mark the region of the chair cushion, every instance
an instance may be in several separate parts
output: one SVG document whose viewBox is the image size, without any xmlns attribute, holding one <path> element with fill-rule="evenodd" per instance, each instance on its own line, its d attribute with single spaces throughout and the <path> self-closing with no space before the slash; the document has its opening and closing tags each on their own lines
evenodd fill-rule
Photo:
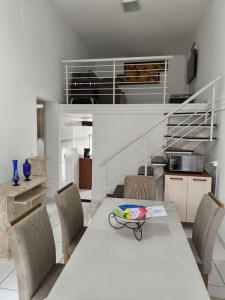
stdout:
<svg viewBox="0 0 225 300">
<path fill-rule="evenodd" d="M 62 234 L 62 240 L 63 254 L 68 254 L 68 247 L 82 230 L 84 222 L 82 205 L 80 197 L 78 187 L 74 184 L 69 184 L 68 186 L 64 187 L 62 191 L 56 193 L 55 198 L 58 211 L 61 224 Z"/>
<path fill-rule="evenodd" d="M 58 278 L 64 267 L 64 265 L 62 264 L 55 264 L 54 266 L 44 279 L 40 287 L 36 292 L 31 299 L 32 300 L 42 300 L 46 298 L 50 292 L 55 283 Z"/>
<path fill-rule="evenodd" d="M 192 239 L 196 249 L 203 263 L 204 268 L 203 273 L 208 274 L 211 272 L 212 260 L 213 251 L 215 244 L 216 235 L 225 213 L 225 209 L 220 207 L 211 197 L 209 194 L 205 194 L 198 208 L 195 219 L 193 227 L 192 235 Z"/>
<path fill-rule="evenodd" d="M 84 226 L 82 229 L 77 235 L 68 247 L 67 252 L 68 253 L 64 253 L 70 255 L 70 257 L 77 246 L 82 237 L 85 232 L 87 228 L 87 227 Z"/>
<path fill-rule="evenodd" d="M 203 262 L 200 257 L 194 244 L 193 240 L 190 238 L 188 238 L 188 241 L 191 248 L 193 254 L 195 258 L 197 264 L 199 268 L 200 272 L 203 272 Z"/>
<path fill-rule="evenodd" d="M 155 200 L 156 198 L 156 193 L 155 180 L 154 176 L 142 176 L 138 175 L 140 176 L 126 176 L 124 182 L 124 197 L 127 198 L 134 199 L 151 200 Z"/>
<path fill-rule="evenodd" d="M 18 281 L 19 293 L 19 299 L 30 299 L 43 281 L 46 276 L 54 266 L 56 262 L 55 244 L 51 224 L 45 207 L 43 206 L 27 216 L 8 230 L 8 234 L 12 255 L 14 259 Z"/>
</svg>

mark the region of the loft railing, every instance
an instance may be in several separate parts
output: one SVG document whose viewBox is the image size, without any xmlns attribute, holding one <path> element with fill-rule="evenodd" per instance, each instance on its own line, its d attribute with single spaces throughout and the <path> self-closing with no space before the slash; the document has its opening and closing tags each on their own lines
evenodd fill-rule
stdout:
<svg viewBox="0 0 225 300">
<path fill-rule="evenodd" d="M 170 60 L 174 57 L 170 56 L 149 56 L 145 57 L 115 58 L 106 59 L 62 60 L 63 69 L 64 93 L 67 104 L 113 104 L 136 103 L 143 103 L 143 97 L 145 103 L 159 102 L 166 103 L 169 88 L 170 66 Z"/>
<path fill-rule="evenodd" d="M 140 163 L 144 163 L 145 172 L 145 176 L 147 176 L 147 168 L 153 158 L 164 152 L 167 148 L 172 146 L 185 137 L 189 135 L 187 134 L 193 133 L 204 124 L 210 124 L 209 142 L 213 141 L 213 137 L 214 121 L 215 112 L 221 104 L 216 102 L 216 85 L 221 78 L 220 76 L 219 76 L 190 97 L 183 103 L 179 105 L 173 110 L 158 121 L 150 128 L 132 139 L 115 152 L 110 155 L 101 162 L 100 167 L 104 167 L 105 171 L 104 178 L 105 184 L 105 194 L 107 194 L 110 187 L 114 185 L 119 184 L 122 179 L 127 175 L 130 170 L 135 170 L 135 168 L 137 172 L 137 167 L 140 166 Z M 209 100 L 204 112 L 201 112 L 201 108 L 193 113 L 175 126 L 170 132 L 170 137 L 149 151 L 148 147 L 151 136 L 152 137 L 154 130 L 158 130 L 161 125 L 165 123 L 169 118 L 174 116 L 177 113 L 185 109 L 186 106 L 192 101 L 197 98 L 201 95 L 207 91 L 211 91 L 210 102 Z M 114 174 L 109 168 L 110 165 L 113 170 L 112 162 L 117 158 L 117 159 L 121 156 L 123 157 L 126 150 L 130 148 L 136 144 L 141 141 L 143 141 L 145 146 L 144 148 L 144 152 L 140 153 L 141 158 L 138 160 L 130 162 L 129 166 L 124 168 L 120 174 Z M 187 123 L 188 122 L 187 126 L 185 126 L 177 132 L 175 129 L 179 129 L 180 125 Z M 198 125 L 193 127 L 192 126 L 196 121 L 199 121 Z M 192 121 L 193 116 L 197 116 L 197 120 L 196 118 Z M 180 137 L 175 139 L 178 133 Z M 122 163 L 125 163 L 124 159 Z"/>
</svg>

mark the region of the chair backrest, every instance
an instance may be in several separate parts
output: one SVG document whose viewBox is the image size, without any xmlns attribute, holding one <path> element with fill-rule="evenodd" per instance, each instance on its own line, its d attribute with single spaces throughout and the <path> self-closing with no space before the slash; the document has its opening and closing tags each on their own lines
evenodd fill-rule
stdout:
<svg viewBox="0 0 225 300">
<path fill-rule="evenodd" d="M 15 263 L 19 290 L 19 300 L 30 300 L 40 286 L 45 277 L 52 268 L 56 262 L 56 255 L 54 239 L 52 229 L 47 212 L 45 207 L 39 205 L 27 212 L 16 220 L 11 222 L 7 228 L 8 238 L 9 236 L 10 249 Z"/>
<path fill-rule="evenodd" d="M 142 176 L 138 175 L 140 176 L 127 176 L 125 177 L 124 186 L 124 197 L 127 198 L 137 199 L 150 200 L 155 200 L 156 198 L 156 189 L 155 180 L 154 176 Z"/>
<path fill-rule="evenodd" d="M 192 238 L 197 251 L 203 263 L 203 268 L 202 272 L 207 274 L 211 272 L 212 259 L 213 251 L 215 245 L 215 241 L 217 232 L 225 214 L 224 204 L 219 201 L 212 193 L 204 195 L 202 200 L 199 206 L 195 219 L 193 227 Z"/>
<path fill-rule="evenodd" d="M 60 190 L 56 192 L 55 197 L 57 207 L 61 224 L 62 234 L 62 241 L 64 254 L 67 254 L 68 248 L 72 241 L 77 235 L 83 227 L 84 220 L 83 213 L 82 205 L 78 189 L 76 185 L 71 183 L 66 186 Z"/>
</svg>

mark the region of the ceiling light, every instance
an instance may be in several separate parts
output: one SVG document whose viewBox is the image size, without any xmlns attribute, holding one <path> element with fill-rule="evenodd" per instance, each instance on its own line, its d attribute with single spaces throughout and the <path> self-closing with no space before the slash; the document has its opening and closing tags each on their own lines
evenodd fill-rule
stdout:
<svg viewBox="0 0 225 300">
<path fill-rule="evenodd" d="M 124 12 L 132 12 L 140 10 L 140 5 L 139 0 L 122 0 L 122 4 Z"/>
</svg>

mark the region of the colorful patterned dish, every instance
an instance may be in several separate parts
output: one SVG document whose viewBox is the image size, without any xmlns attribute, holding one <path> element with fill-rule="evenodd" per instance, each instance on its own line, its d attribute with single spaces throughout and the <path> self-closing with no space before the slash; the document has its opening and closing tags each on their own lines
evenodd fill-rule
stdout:
<svg viewBox="0 0 225 300">
<path fill-rule="evenodd" d="M 147 212 L 144 206 L 133 204 L 127 204 L 125 205 L 120 205 L 115 208 L 114 209 L 113 211 L 116 216 L 117 217 L 124 220 L 131 222 L 135 222 L 143 220 L 147 219 L 146 218 L 146 214 Z"/>
</svg>

